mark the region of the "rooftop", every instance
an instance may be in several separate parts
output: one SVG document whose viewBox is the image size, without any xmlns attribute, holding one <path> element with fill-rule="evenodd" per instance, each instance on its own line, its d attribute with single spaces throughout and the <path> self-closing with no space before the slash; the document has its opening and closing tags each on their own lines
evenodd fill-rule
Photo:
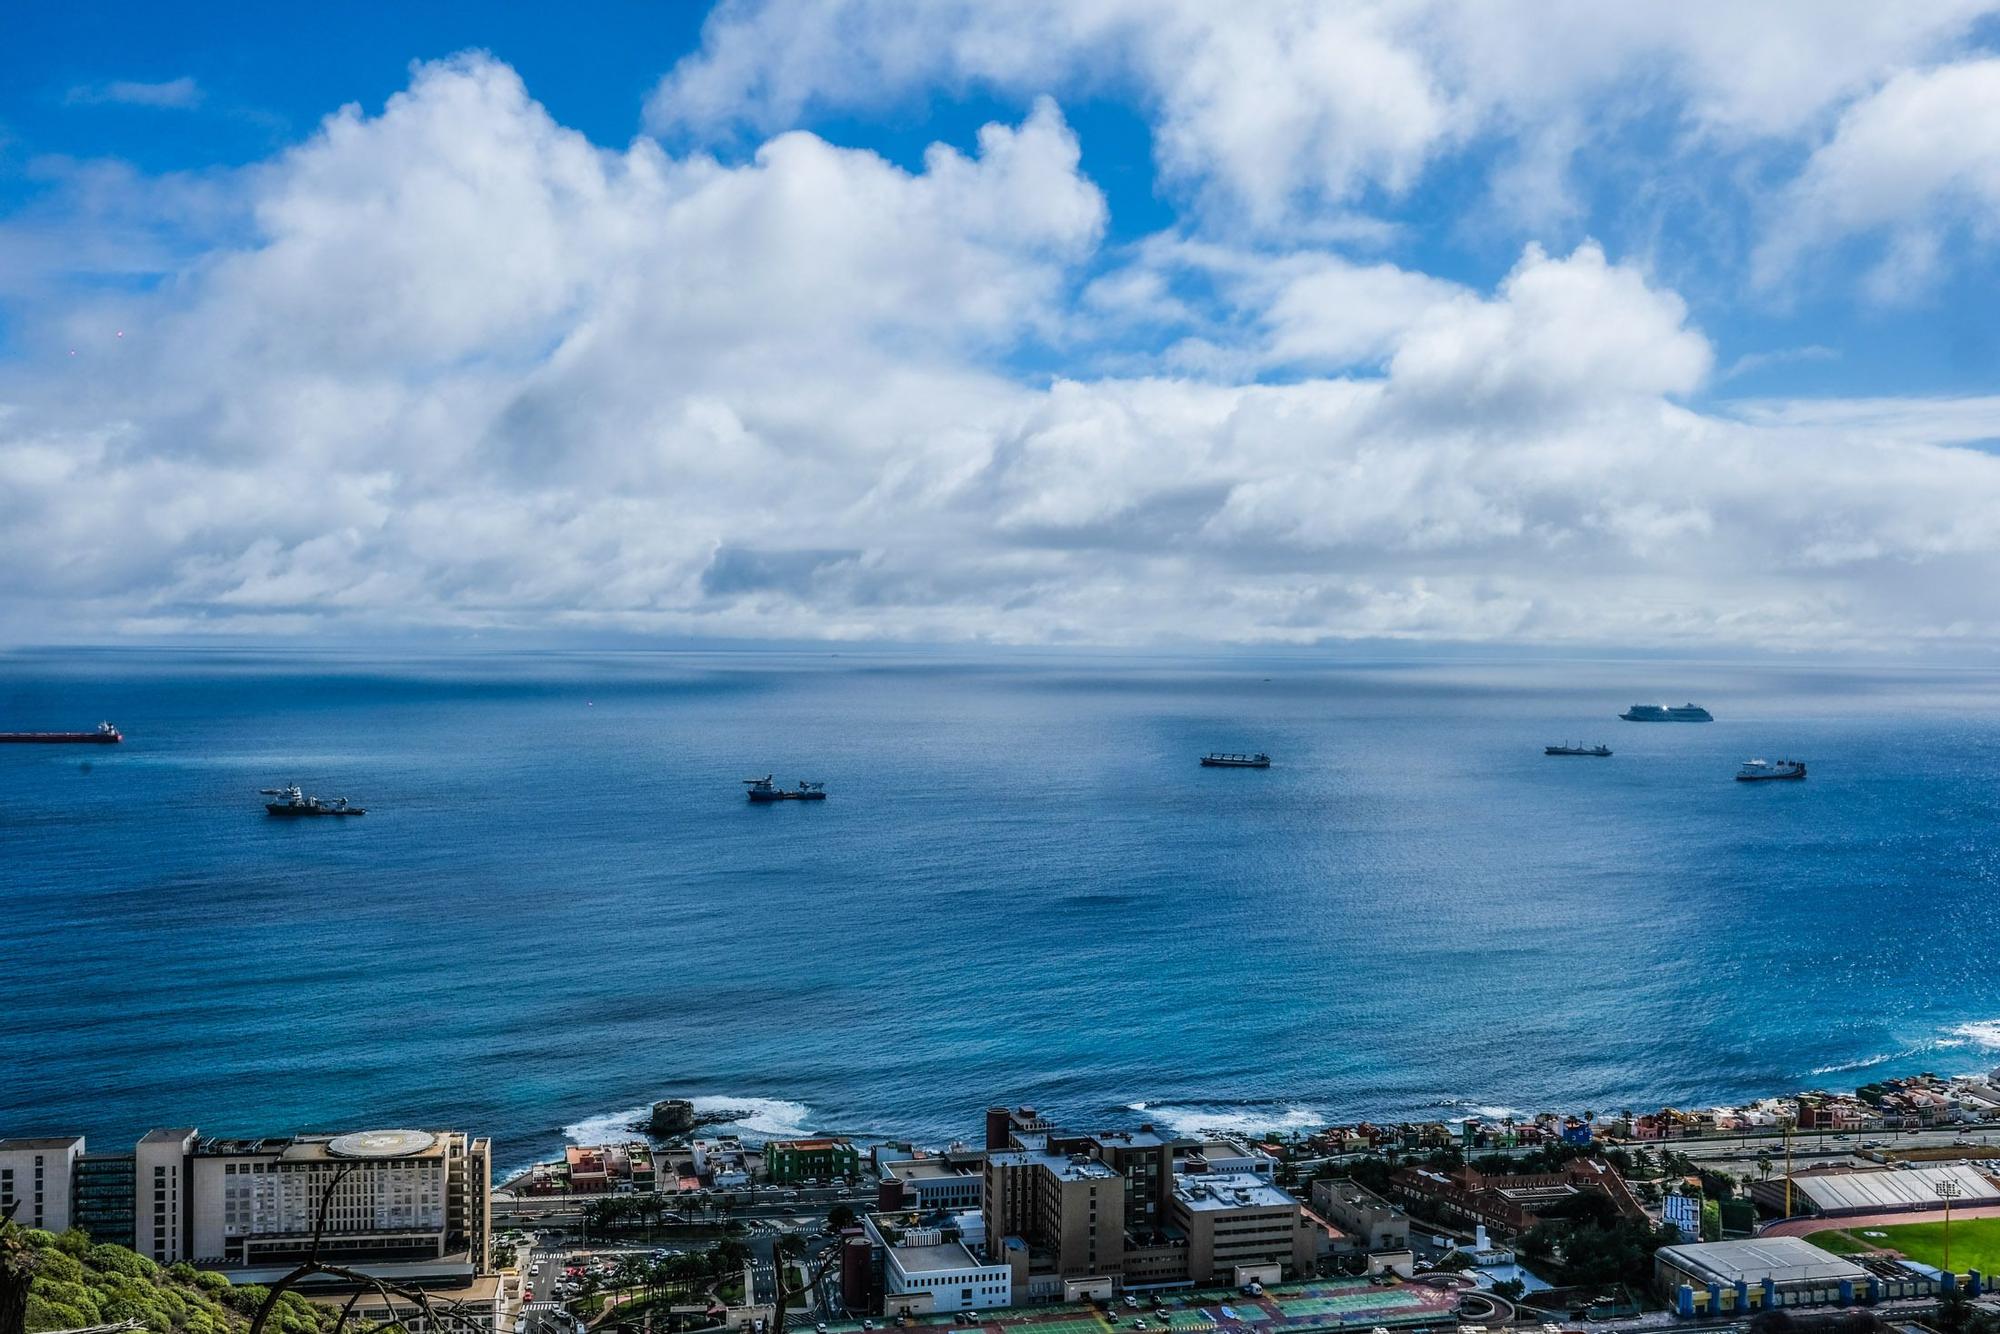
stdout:
<svg viewBox="0 0 2000 1334">
<path fill-rule="evenodd" d="M 1835 1283 L 1843 1279 L 1861 1283 L 1869 1276 L 1861 1266 L 1820 1249 L 1801 1238 L 1778 1236 L 1662 1247 L 1658 1253 L 1688 1271 L 1729 1287 L 1740 1281 L 1758 1283 L 1768 1276 L 1776 1282 Z"/>
<path fill-rule="evenodd" d="M 1192 1211 L 1228 1210 L 1242 1208 L 1292 1207 L 1297 1201 L 1289 1193 L 1253 1173 L 1215 1173 L 1180 1176 L 1174 1182 L 1174 1196 L 1182 1206 Z"/>
<path fill-rule="evenodd" d="M 998 1166 L 1023 1166 L 1040 1165 L 1062 1180 L 1119 1179 L 1119 1174 L 1104 1163 L 1081 1155 L 1068 1155 L 1023 1149 L 995 1152 L 989 1156 L 989 1161 Z"/>
<path fill-rule="evenodd" d="M 13 1150 L 62 1149 L 74 1145 L 81 1146 L 85 1138 L 77 1135 L 66 1136 L 22 1137 L 0 1139 L 0 1151 Z"/>
<path fill-rule="evenodd" d="M 1978 1171 L 1960 1164 L 1916 1168 L 1793 1174 L 1793 1187 L 1805 1194 L 1819 1211 L 1830 1214 L 1862 1210 L 1932 1208 L 1940 1206 L 1939 1185 L 1949 1183 L 1958 1186 L 1957 1202 L 1965 1204 L 2000 1202 L 2000 1188 Z"/>
<path fill-rule="evenodd" d="M 960 1271 L 973 1268 L 992 1267 L 977 1257 L 961 1242 L 944 1242 L 930 1245 L 890 1247 L 884 1249 L 884 1256 L 906 1275 L 930 1274 L 942 1271 Z"/>
<path fill-rule="evenodd" d="M 970 1169 L 954 1165 L 940 1157 L 900 1160 L 883 1164 L 883 1172 L 900 1180 L 976 1177 L 980 1174 Z"/>
</svg>

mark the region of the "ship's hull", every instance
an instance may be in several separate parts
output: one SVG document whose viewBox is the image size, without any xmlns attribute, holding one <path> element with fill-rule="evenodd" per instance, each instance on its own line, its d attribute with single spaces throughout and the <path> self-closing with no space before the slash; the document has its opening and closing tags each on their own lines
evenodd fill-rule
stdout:
<svg viewBox="0 0 2000 1334">
<path fill-rule="evenodd" d="M 94 732 L 76 733 L 51 732 L 47 733 L 0 733 L 0 744 L 90 744 L 107 745 L 122 743 L 122 736 L 102 734 Z"/>
<path fill-rule="evenodd" d="M 362 808 L 339 809 L 324 807 L 310 807 L 294 806 L 284 803 L 267 803 L 266 807 L 268 815 L 285 818 L 330 817 L 348 817 L 364 815 L 366 811 Z"/>
<path fill-rule="evenodd" d="M 786 801 L 810 801 L 825 800 L 827 795 L 823 792 L 810 791 L 806 792 L 780 790 L 769 792 L 751 792 L 748 797 L 751 803 L 765 804 Z"/>
<path fill-rule="evenodd" d="M 1735 776 L 1737 782 L 1803 781 L 1807 775 L 1805 770 L 1802 768 L 1794 772 L 1749 774 L 1739 774 Z"/>
<path fill-rule="evenodd" d="M 1602 758 L 1608 757 L 1613 753 L 1608 750 L 1583 749 L 1552 747 L 1547 747 L 1544 755 L 1557 756 L 1595 757 Z"/>
<path fill-rule="evenodd" d="M 1663 722 L 1704 723 L 1713 721 L 1712 716 L 1679 716 L 1668 714 L 1634 714 L 1627 712 L 1618 715 L 1621 720 L 1639 722 Z"/>
<path fill-rule="evenodd" d="M 1199 763 L 1204 767 L 1228 767 L 1265 769 L 1270 767 L 1270 762 L 1266 760 L 1260 761 L 1223 759 L 1203 757 Z"/>
</svg>

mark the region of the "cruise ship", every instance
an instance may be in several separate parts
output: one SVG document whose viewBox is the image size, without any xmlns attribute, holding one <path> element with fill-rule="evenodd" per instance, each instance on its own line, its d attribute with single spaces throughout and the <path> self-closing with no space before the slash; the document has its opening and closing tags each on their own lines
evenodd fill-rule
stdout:
<svg viewBox="0 0 2000 1334">
<path fill-rule="evenodd" d="M 1709 711 L 1690 702 L 1680 706 L 1668 706 L 1653 704 L 1635 704 L 1627 711 L 1617 716 L 1627 721 L 1697 722 L 1711 722 L 1713 718 Z"/>
<path fill-rule="evenodd" d="M 1744 782 L 1786 780 L 1803 780 L 1807 775 L 1807 767 L 1803 761 L 1789 760 L 1769 761 L 1760 758 L 1747 760 L 1735 776 L 1737 781 Z"/>
</svg>

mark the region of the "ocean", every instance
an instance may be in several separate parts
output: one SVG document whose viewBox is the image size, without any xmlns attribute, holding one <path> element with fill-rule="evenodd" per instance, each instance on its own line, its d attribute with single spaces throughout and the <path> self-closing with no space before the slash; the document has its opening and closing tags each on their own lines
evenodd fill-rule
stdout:
<svg viewBox="0 0 2000 1334">
<path fill-rule="evenodd" d="M 1673 662 L 933 655 L 811 651 L 422 656 L 142 651 L 0 654 L 0 728 L 123 727 L 123 747 L 0 747 L 0 1134 L 80 1132 L 111 1148 L 158 1124 L 240 1133 L 423 1124 L 491 1134 L 503 1168 L 609 1132 L 660 1096 L 743 1111 L 746 1132 L 975 1139 L 990 1102 L 1029 1103 L 1076 1126 L 1303 1127 L 1343 1119 L 1707 1104 L 1921 1069 L 1956 1072 L 2000 1065 L 2000 678 L 1990 673 Z M 360 820 L 269 820 L 257 789 L 291 782 L 368 806 Z M 826 803 L 749 806 L 742 778 L 825 781 Z M 1624 724 L 1613 715 L 1635 700 L 1708 705 L 1709 725 Z M 1805 783 L 1734 784 L 1745 757 L 1806 758 Z M 1200 769 L 1207 749 L 1268 749 L 1269 771 Z M 1612 759 L 1543 757 L 1560 740 L 1610 743 Z"/>
</svg>

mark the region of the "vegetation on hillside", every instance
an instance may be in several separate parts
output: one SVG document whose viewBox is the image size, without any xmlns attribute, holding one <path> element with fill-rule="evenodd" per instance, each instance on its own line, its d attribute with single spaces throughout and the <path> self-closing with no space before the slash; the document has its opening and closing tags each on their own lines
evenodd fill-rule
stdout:
<svg viewBox="0 0 2000 1334">
<path fill-rule="evenodd" d="M 93 1242 L 82 1232 L 51 1233 L 9 1224 L 0 1227 L 0 1285 L 26 1279 L 26 1298 L 21 1328 L 27 1334 L 136 1320 L 154 1334 L 243 1334 L 269 1291 L 260 1285 L 233 1286 L 226 1277 L 181 1264 L 164 1268 L 126 1248 Z M 274 1310 L 264 1334 L 326 1334 L 337 1316 L 293 1294 L 285 1294 Z M 0 1298 L 0 1334 L 18 1334 L 6 1328 L 5 1301 Z"/>
</svg>

